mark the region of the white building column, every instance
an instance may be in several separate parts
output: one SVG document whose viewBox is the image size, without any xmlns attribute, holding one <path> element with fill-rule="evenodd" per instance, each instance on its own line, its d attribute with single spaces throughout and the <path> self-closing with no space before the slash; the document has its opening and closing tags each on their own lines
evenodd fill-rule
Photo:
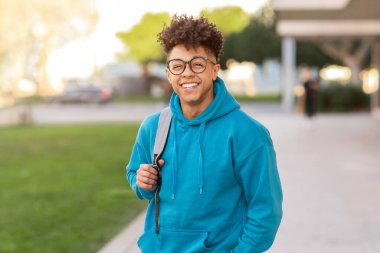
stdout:
<svg viewBox="0 0 380 253">
<path fill-rule="evenodd" d="M 375 68 L 376 68 L 379 73 L 380 73 L 380 41 L 377 41 L 373 43 L 371 53 L 371 65 Z M 380 89 L 377 90 L 371 94 L 370 98 L 371 100 L 371 112 L 376 116 L 380 116 Z"/>
<path fill-rule="evenodd" d="M 296 81 L 294 77 L 296 72 L 296 45 L 294 37 L 283 37 L 282 40 L 282 79 L 283 77 L 282 84 L 282 106 L 285 112 L 294 112 L 294 92 L 293 92 L 295 85 Z"/>
</svg>

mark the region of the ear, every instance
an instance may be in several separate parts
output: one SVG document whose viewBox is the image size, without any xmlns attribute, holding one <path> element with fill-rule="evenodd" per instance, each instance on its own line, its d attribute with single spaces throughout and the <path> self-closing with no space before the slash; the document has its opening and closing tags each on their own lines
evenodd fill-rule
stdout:
<svg viewBox="0 0 380 253">
<path fill-rule="evenodd" d="M 217 79 L 218 73 L 220 69 L 220 64 L 215 64 L 213 70 L 213 80 L 215 81 Z"/>
</svg>

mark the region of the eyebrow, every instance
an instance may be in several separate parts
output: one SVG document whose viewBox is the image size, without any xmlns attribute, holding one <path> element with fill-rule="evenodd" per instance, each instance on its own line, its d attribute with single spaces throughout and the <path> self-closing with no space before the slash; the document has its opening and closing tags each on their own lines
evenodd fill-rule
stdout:
<svg viewBox="0 0 380 253">
<path fill-rule="evenodd" d="M 181 60 L 187 62 L 195 58 L 202 58 L 209 59 L 210 61 L 209 57 L 205 56 L 198 55 L 194 56 L 190 59 L 186 61 L 186 60 L 179 58 L 168 59 L 167 62 L 169 61 L 176 60 Z"/>
</svg>

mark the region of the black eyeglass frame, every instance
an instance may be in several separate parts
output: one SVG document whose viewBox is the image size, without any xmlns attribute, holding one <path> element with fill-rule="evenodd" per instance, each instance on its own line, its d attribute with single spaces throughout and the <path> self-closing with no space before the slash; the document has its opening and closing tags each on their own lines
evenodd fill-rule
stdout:
<svg viewBox="0 0 380 253">
<path fill-rule="evenodd" d="M 214 65 L 218 64 L 205 57 L 201 56 L 196 56 L 194 57 L 188 61 L 184 61 L 184 60 L 178 58 L 172 59 L 168 61 L 167 62 L 167 67 L 170 72 L 174 75 L 181 75 L 186 69 L 188 64 L 189 66 L 191 71 L 196 74 L 200 74 L 204 72 L 206 70 L 207 66 L 207 62 L 209 62 Z M 182 71 L 183 72 L 177 73 L 178 74 L 172 72 L 169 66 L 170 62 L 174 61 L 176 61 L 174 60 L 183 62 L 185 65 L 185 66 Z M 206 64 L 204 68 L 201 72 L 197 72 L 192 69 L 191 64 L 191 62 L 195 59 L 201 59 L 205 60 Z"/>
</svg>

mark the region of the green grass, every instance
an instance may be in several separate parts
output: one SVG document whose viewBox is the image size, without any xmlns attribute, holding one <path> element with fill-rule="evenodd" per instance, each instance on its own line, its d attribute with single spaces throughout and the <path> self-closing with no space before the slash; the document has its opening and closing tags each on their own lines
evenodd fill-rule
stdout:
<svg viewBox="0 0 380 253">
<path fill-rule="evenodd" d="M 95 252 L 118 232 L 140 211 L 146 206 L 146 201 L 138 201 L 125 178 L 125 166 L 128 161 L 137 130 L 138 125 L 116 125 L 94 125 L 0 128 L 0 252 L 26 252 L 30 253 L 59 252 Z"/>
<path fill-rule="evenodd" d="M 120 96 L 115 96 L 112 100 L 112 102 L 117 103 L 150 103 L 165 102 L 166 98 L 163 96 L 158 96 L 158 97 L 146 94 L 148 95 L 140 95 Z M 281 102 L 281 93 L 272 93 L 270 94 L 257 94 L 252 97 L 250 96 L 238 95 L 234 95 L 237 101 L 242 102 Z M 39 104 L 44 102 L 43 98 L 36 96 L 32 96 L 34 97 L 24 98 L 19 100 L 18 103 L 21 104 Z"/>
<path fill-rule="evenodd" d="M 279 93 L 273 93 L 271 94 L 258 94 L 252 97 L 250 96 L 238 95 L 234 95 L 237 101 L 242 102 L 281 102 L 281 94 Z M 116 102 L 123 103 L 121 102 L 140 103 L 153 103 L 166 101 L 164 97 L 156 97 L 148 95 L 135 95 L 133 96 L 116 97 L 113 101 Z"/>
<path fill-rule="evenodd" d="M 44 98 L 40 96 L 34 95 L 36 96 L 27 97 L 23 98 L 19 98 L 17 101 L 18 104 L 39 104 L 44 102 Z"/>
<path fill-rule="evenodd" d="M 281 101 L 281 94 L 279 93 L 275 93 L 271 94 L 256 94 L 256 95 L 252 97 L 248 96 L 234 96 L 238 102 L 276 102 L 280 103 Z"/>
<path fill-rule="evenodd" d="M 135 95 L 133 96 L 115 97 L 113 101 L 113 102 L 120 103 L 128 102 L 131 103 L 153 103 L 166 101 L 164 97 L 155 97 L 148 95 Z M 281 94 L 277 93 L 272 93 L 274 94 L 258 94 L 252 97 L 248 96 L 240 96 L 234 95 L 234 96 L 238 102 L 271 102 L 280 103 L 281 101 Z"/>
</svg>

